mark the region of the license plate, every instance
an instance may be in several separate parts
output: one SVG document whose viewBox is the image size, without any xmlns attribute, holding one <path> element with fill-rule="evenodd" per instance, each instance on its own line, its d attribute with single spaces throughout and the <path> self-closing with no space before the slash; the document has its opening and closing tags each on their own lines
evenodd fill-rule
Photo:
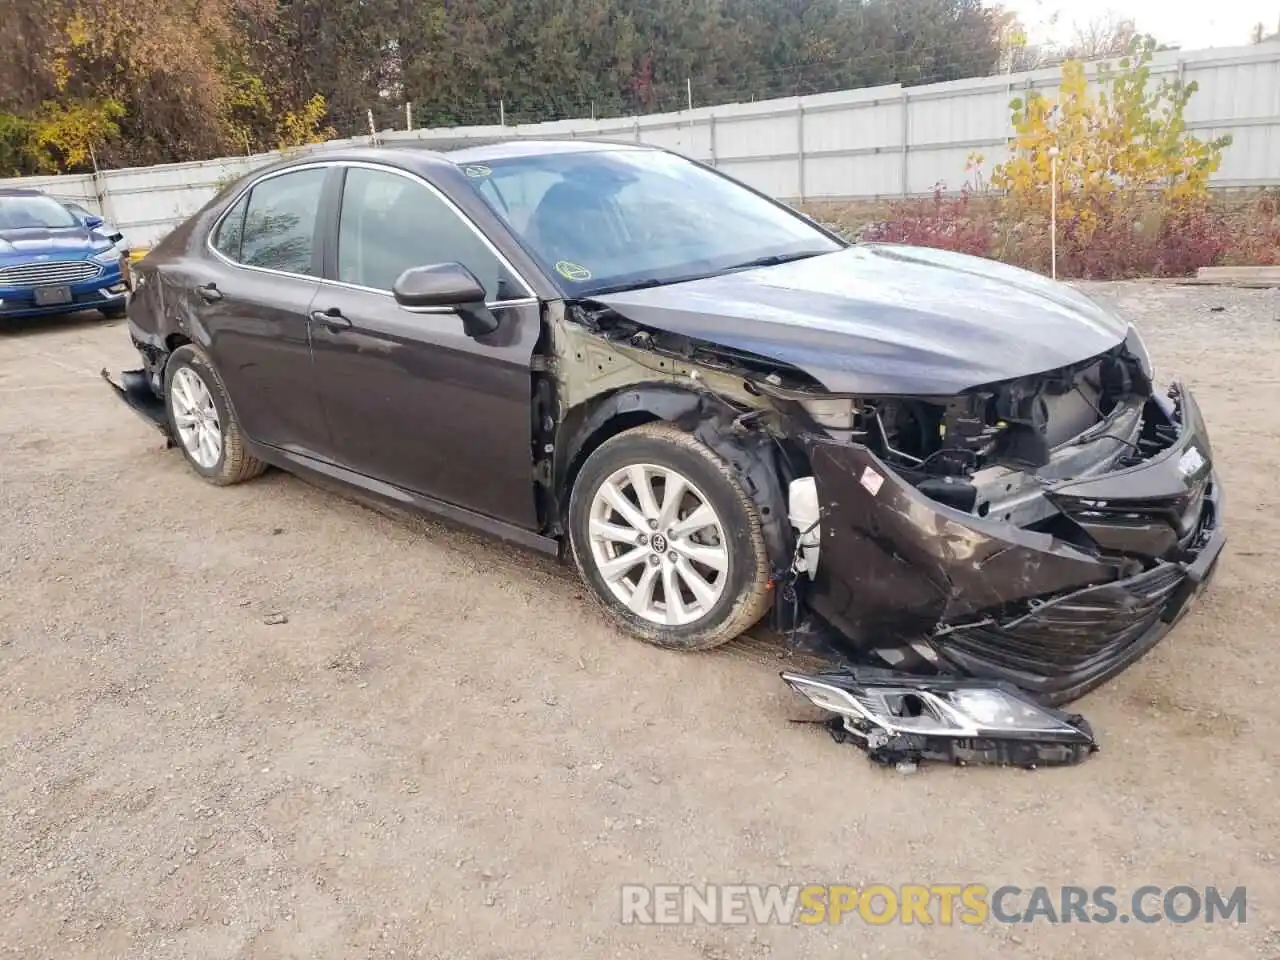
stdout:
<svg viewBox="0 0 1280 960">
<path fill-rule="evenodd" d="M 72 296 L 70 287 L 66 285 L 48 285 L 34 288 L 35 305 L 42 306 L 64 304 L 72 302 Z"/>
</svg>

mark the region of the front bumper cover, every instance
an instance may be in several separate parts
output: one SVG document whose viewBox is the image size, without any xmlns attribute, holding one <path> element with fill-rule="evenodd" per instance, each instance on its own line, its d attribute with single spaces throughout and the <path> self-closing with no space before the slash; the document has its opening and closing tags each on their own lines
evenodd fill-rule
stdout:
<svg viewBox="0 0 1280 960">
<path fill-rule="evenodd" d="M 1068 702 L 1096 687 L 1145 654 L 1182 617 L 1213 574 L 1226 539 L 1222 524 L 1222 493 L 1204 424 L 1193 398 L 1178 384 L 1168 397 L 1149 400 L 1152 417 L 1166 415 L 1177 428 L 1177 439 L 1155 456 L 1100 477 L 1054 483 L 1046 491 L 1073 532 L 1072 540 L 961 512 L 922 495 L 865 447 L 818 440 L 809 451 L 822 509 L 821 564 L 807 592 L 808 607 L 841 633 L 857 659 L 889 664 L 903 673 L 1008 681 L 1048 705 Z"/>
</svg>

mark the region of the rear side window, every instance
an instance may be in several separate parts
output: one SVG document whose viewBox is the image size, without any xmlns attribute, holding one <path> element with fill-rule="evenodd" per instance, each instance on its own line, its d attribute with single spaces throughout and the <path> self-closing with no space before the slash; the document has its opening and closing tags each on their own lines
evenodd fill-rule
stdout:
<svg viewBox="0 0 1280 960">
<path fill-rule="evenodd" d="M 248 204 L 248 195 L 240 199 L 220 223 L 213 238 L 213 247 L 221 254 L 234 261 L 240 261 L 245 214 Z"/>
<path fill-rule="evenodd" d="M 317 216 L 326 175 L 326 168 L 314 168 L 272 177 L 255 185 L 248 196 L 239 237 L 239 255 L 232 258 L 246 265 L 302 275 L 313 275 L 312 260 Z M 225 239 L 229 246 L 235 244 L 234 227 L 224 221 L 214 245 L 221 250 L 223 227 L 230 231 Z M 236 215 L 234 209 L 228 220 Z"/>
</svg>

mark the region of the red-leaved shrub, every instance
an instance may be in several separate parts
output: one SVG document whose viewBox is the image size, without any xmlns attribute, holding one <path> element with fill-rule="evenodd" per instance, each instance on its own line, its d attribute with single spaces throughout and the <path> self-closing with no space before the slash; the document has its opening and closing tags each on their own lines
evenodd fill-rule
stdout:
<svg viewBox="0 0 1280 960">
<path fill-rule="evenodd" d="M 972 204 L 969 192 L 964 190 L 957 196 L 946 196 L 939 187 L 930 200 L 904 200 L 891 204 L 886 219 L 873 223 L 864 230 L 862 240 L 898 243 L 939 248 L 981 256 L 990 256 L 995 235 L 994 222 L 976 204 Z"/>
<path fill-rule="evenodd" d="M 1131 195 L 1107 209 L 1095 210 L 1089 223 L 1074 217 L 1057 222 L 1057 273 L 1062 278 L 1097 279 L 1190 276 L 1204 266 L 1280 264 L 1280 192 L 1266 191 L 1256 194 L 1219 194 L 1204 202 L 1172 205 L 1154 196 L 1135 199 Z M 966 191 L 950 196 L 939 190 L 930 198 L 893 201 L 870 210 L 867 203 L 825 213 L 824 219 L 837 225 L 846 235 L 863 240 L 929 246 L 998 259 L 1047 274 L 1051 272 L 1050 224 L 1045 216 L 1020 214 L 1004 198 L 996 195 L 975 196 Z"/>
</svg>

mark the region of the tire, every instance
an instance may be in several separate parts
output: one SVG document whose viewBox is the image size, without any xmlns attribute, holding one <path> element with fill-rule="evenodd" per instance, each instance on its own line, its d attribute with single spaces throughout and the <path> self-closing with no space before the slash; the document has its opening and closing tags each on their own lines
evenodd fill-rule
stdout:
<svg viewBox="0 0 1280 960">
<path fill-rule="evenodd" d="M 255 478 L 264 472 L 266 465 L 245 452 L 243 434 L 229 403 L 221 380 L 203 352 L 193 345 L 184 345 L 173 352 L 166 365 L 164 383 L 166 412 L 171 436 L 193 469 L 211 483 L 221 486 L 231 485 Z M 191 425 L 194 419 L 198 425 L 193 429 Z M 212 440 L 216 433 L 216 450 Z M 194 416 L 187 411 L 198 410 Z"/>
<path fill-rule="evenodd" d="M 125 306 L 114 306 L 110 307 L 102 308 L 99 311 L 103 318 L 109 320 L 117 320 L 125 318 L 127 314 L 127 310 Z"/>
<path fill-rule="evenodd" d="M 616 435 L 592 452 L 579 473 L 570 496 L 569 535 L 575 563 L 597 602 L 614 621 L 644 641 L 670 650 L 706 650 L 730 641 L 757 622 L 771 605 L 770 566 L 758 509 L 737 480 L 731 467 L 694 437 L 667 423 L 649 423 Z M 668 491 L 683 489 L 674 509 L 667 502 Z M 647 503 L 637 492 L 637 482 L 649 488 Z M 703 508 L 709 507 L 715 522 L 706 523 Z M 667 601 L 672 587 L 679 598 L 674 606 Z M 626 498 L 620 510 L 618 497 Z"/>
</svg>

